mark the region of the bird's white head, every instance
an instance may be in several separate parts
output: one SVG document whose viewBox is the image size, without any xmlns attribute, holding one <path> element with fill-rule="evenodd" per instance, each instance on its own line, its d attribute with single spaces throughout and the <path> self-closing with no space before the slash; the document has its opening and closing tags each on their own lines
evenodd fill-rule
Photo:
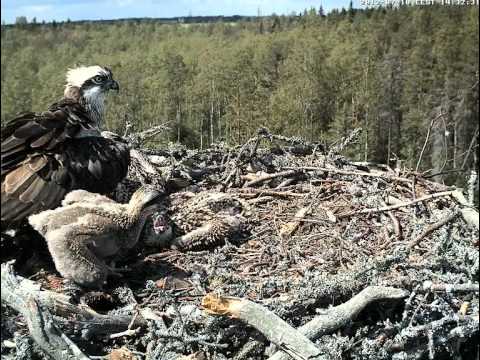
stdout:
<svg viewBox="0 0 480 360">
<path fill-rule="evenodd" d="M 69 98 L 73 98 L 79 101 L 84 105 L 91 116 L 99 124 L 102 122 L 105 96 L 110 90 L 119 90 L 119 85 L 113 78 L 113 74 L 109 68 L 96 65 L 94 66 L 82 66 L 74 68 L 68 70 L 66 78 L 65 97 Z"/>
</svg>

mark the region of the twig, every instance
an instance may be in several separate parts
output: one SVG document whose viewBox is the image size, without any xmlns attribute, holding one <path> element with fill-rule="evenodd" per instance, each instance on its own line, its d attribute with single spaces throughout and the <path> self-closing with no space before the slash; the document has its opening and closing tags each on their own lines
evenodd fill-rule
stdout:
<svg viewBox="0 0 480 360">
<path fill-rule="evenodd" d="M 461 169 L 465 169 L 466 166 L 474 145 L 477 140 L 479 133 L 479 126 L 480 126 L 477 122 L 477 125 L 475 133 L 470 143 L 467 153 L 464 158 Z"/>
<path fill-rule="evenodd" d="M 345 303 L 327 310 L 326 314 L 319 315 L 309 322 L 297 330 L 311 340 L 315 340 L 326 334 L 330 333 L 344 326 L 357 317 L 360 312 L 369 304 L 376 301 L 390 299 L 401 299 L 408 296 L 408 292 L 404 290 L 390 287 L 373 286 L 369 286 L 356 295 L 351 299 Z M 281 352 L 277 352 L 267 360 L 287 360 L 288 358 Z"/>
<path fill-rule="evenodd" d="M 416 170 L 414 171 L 418 172 L 423 156 L 424 153 L 428 143 L 432 129 L 434 124 L 439 118 L 444 116 L 444 114 L 442 111 L 441 113 L 431 120 L 429 127 L 427 131 L 426 137 L 416 165 Z"/>
<path fill-rule="evenodd" d="M 268 131 L 262 128 L 257 131 L 257 136 L 251 138 L 244 144 L 242 146 L 237 156 L 233 162 L 231 169 L 226 177 L 222 182 L 222 186 L 223 190 L 228 186 L 232 177 L 237 173 L 238 169 L 242 163 L 241 159 L 243 154 L 247 151 L 248 146 L 252 143 L 254 144 L 252 149 L 250 153 L 249 159 L 251 159 L 255 154 L 257 148 L 259 144 L 261 138 L 268 138 Z"/>
<path fill-rule="evenodd" d="M 210 313 L 220 315 L 225 315 L 237 318 L 256 328 L 266 337 L 283 351 L 295 359 L 301 360 L 312 359 L 323 359 L 318 348 L 307 338 L 273 313 L 264 307 L 245 299 L 225 297 L 218 297 L 212 294 L 209 294 L 203 298 L 202 303 L 203 307 Z"/>
<path fill-rule="evenodd" d="M 396 342 L 387 347 L 387 351 L 392 352 L 397 352 L 405 349 L 409 346 L 407 343 L 411 341 L 417 343 L 423 337 L 427 337 L 430 330 L 435 334 L 437 338 L 441 338 L 438 333 L 443 333 L 449 337 L 458 337 L 467 338 L 477 332 L 478 332 L 479 322 L 478 316 L 460 316 L 456 315 L 454 316 L 446 316 L 441 319 L 433 321 L 427 324 L 412 327 L 410 326 L 402 330 L 401 333 L 396 336 Z M 450 328 L 456 326 L 452 329 Z"/>
<path fill-rule="evenodd" d="M 331 148 L 328 153 L 328 157 L 332 157 L 333 155 L 341 153 L 349 144 L 356 141 L 358 136 L 361 132 L 363 128 L 355 128 L 345 137 L 341 139 L 338 143 L 333 146 L 331 146 Z"/>
<path fill-rule="evenodd" d="M 420 241 L 431 233 L 437 230 L 445 225 L 457 217 L 459 214 L 458 212 L 454 212 L 437 222 L 427 227 L 424 231 L 408 244 L 408 248 L 410 249 L 416 246 Z"/>
<path fill-rule="evenodd" d="M 142 329 L 139 327 L 135 329 L 128 329 L 122 332 L 111 334 L 109 336 L 110 339 L 113 339 L 125 336 L 134 336 Z"/>
<path fill-rule="evenodd" d="M 294 182 L 294 179 L 290 178 L 288 178 L 286 179 L 277 186 L 274 188 L 279 189 L 286 187 L 290 185 Z"/>
<path fill-rule="evenodd" d="M 260 341 L 256 340 L 252 340 L 252 341 L 247 342 L 237 353 L 232 360 L 247 360 L 252 358 L 252 353 L 257 353 L 257 355 L 260 349 L 263 353 L 263 349 L 262 344 Z"/>
<path fill-rule="evenodd" d="M 400 182 L 411 184 L 412 180 L 405 178 L 396 176 L 392 176 L 384 174 L 373 173 L 354 171 L 344 170 L 332 168 L 318 167 L 284 167 L 284 169 L 291 170 L 295 169 L 299 170 L 308 171 L 319 171 L 330 172 L 339 174 L 343 175 L 362 176 L 366 177 L 381 178 L 385 180 L 395 181 Z"/>
<path fill-rule="evenodd" d="M 412 200 L 416 200 L 416 182 L 417 180 L 415 174 L 413 174 L 412 181 Z"/>
<path fill-rule="evenodd" d="M 388 211 L 388 215 L 392 221 L 394 229 L 395 234 L 397 238 L 397 240 L 401 240 L 403 236 L 402 237 L 402 232 L 401 225 L 397 218 L 394 215 L 392 211 Z"/>
<path fill-rule="evenodd" d="M 31 335 L 44 351 L 55 359 L 61 360 L 68 359 L 88 360 L 88 357 L 80 350 L 76 344 L 71 341 L 68 337 L 55 326 L 53 318 L 48 311 L 41 311 L 39 304 L 32 296 L 27 303 L 27 313 L 22 313 L 26 319 Z"/>
<path fill-rule="evenodd" d="M 267 174 L 259 177 L 253 180 L 246 182 L 243 187 L 246 188 L 251 187 L 258 184 L 280 177 L 288 177 L 295 176 L 302 172 L 298 171 L 300 170 L 287 170 L 289 171 L 284 171 L 272 174 Z"/>
<path fill-rule="evenodd" d="M 424 196 L 408 202 L 405 202 L 393 205 L 376 208 L 365 209 L 358 211 L 350 212 L 342 214 L 337 215 L 338 218 L 344 218 L 356 215 L 363 214 L 369 214 L 388 211 L 396 209 L 403 207 L 410 206 L 416 203 L 442 197 L 451 196 L 454 191 L 446 191 Z"/>
<path fill-rule="evenodd" d="M 456 168 L 458 169 L 443 170 L 445 171 L 437 172 L 432 174 L 428 174 L 427 176 L 427 173 L 431 171 L 431 169 L 421 174 L 424 179 L 428 179 L 433 178 L 437 176 L 454 173 L 462 172 L 466 172 L 467 170 Z"/>
<path fill-rule="evenodd" d="M 248 188 L 240 188 L 228 192 L 231 193 L 238 194 L 239 196 L 244 195 L 257 195 L 272 196 L 286 198 L 293 197 L 297 197 L 302 198 L 305 196 L 304 194 L 296 193 L 288 191 L 280 191 L 264 189 Z"/>
<path fill-rule="evenodd" d="M 299 210 L 295 215 L 293 221 L 289 222 L 281 227 L 280 232 L 280 236 L 283 237 L 288 237 L 290 236 L 297 230 L 301 223 L 311 210 L 311 204 L 310 206 L 304 207 Z"/>
<path fill-rule="evenodd" d="M 170 127 L 166 126 L 171 122 L 169 121 L 159 125 L 154 126 L 146 130 L 128 135 L 126 140 L 130 143 L 135 147 L 139 147 L 146 141 L 165 131 L 170 130 Z"/>
<path fill-rule="evenodd" d="M 454 292 L 479 292 L 479 284 L 436 284 L 430 281 L 425 281 L 423 285 L 423 291 L 441 292 L 445 292 L 449 293 Z"/>
<path fill-rule="evenodd" d="M 209 347 L 223 349 L 229 348 L 229 344 L 224 344 L 214 343 L 210 342 L 206 336 L 198 336 L 194 337 L 183 334 L 173 334 L 166 332 L 157 331 L 155 334 L 158 338 L 174 339 L 186 344 L 200 344 Z"/>
</svg>

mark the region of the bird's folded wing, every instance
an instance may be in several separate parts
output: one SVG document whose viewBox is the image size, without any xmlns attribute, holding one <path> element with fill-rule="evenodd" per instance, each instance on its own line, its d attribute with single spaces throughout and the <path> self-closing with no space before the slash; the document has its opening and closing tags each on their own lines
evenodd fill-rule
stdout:
<svg viewBox="0 0 480 360">
<path fill-rule="evenodd" d="M 57 150 L 64 144 L 65 140 L 75 137 L 82 129 L 89 130 L 93 125 L 84 109 L 77 103 L 72 103 L 68 101 L 52 105 L 49 111 L 41 113 L 24 113 L 8 123 L 2 130 L 1 141 L 1 172 L 2 176 L 15 168 L 27 158 L 27 156 L 33 152 L 45 153 Z"/>
<path fill-rule="evenodd" d="M 30 113 L 19 116 L 2 129 L 1 159 L 2 195 L 2 221 L 17 222 L 32 214 L 58 206 L 67 192 L 76 189 L 84 189 L 91 192 L 106 193 L 113 191 L 117 184 L 126 176 L 130 159 L 128 145 L 98 136 L 90 137 L 75 137 L 82 129 L 89 130 L 92 126 L 80 104 L 64 102 L 51 106 L 49 111 L 40 114 Z"/>
<path fill-rule="evenodd" d="M 113 191 L 118 183 L 126 176 L 129 162 L 129 148 L 124 144 L 115 142 L 111 140 L 98 137 L 72 139 L 61 153 L 29 155 L 22 163 L 2 177 L 2 198 L 1 202 L 2 214 L 2 221 L 11 222 L 17 222 L 32 214 L 59 206 L 66 193 L 75 189 L 84 189 L 91 192 L 104 194 Z"/>
<path fill-rule="evenodd" d="M 83 189 L 91 192 L 105 194 L 113 191 L 118 183 L 127 175 L 128 168 L 130 160 L 130 152 L 127 144 L 108 139 L 101 137 L 87 137 L 72 139 L 61 154 L 56 155 L 64 166 L 68 168 L 68 172 L 73 176 L 75 183 L 72 189 Z"/>
<path fill-rule="evenodd" d="M 55 159 L 42 155 L 38 155 L 30 158 L 22 164 L 2 178 L 1 193 L 1 219 L 7 223 L 20 221 L 30 215 L 57 206 L 66 194 L 69 185 L 72 181 L 65 168 L 59 167 Z"/>
</svg>

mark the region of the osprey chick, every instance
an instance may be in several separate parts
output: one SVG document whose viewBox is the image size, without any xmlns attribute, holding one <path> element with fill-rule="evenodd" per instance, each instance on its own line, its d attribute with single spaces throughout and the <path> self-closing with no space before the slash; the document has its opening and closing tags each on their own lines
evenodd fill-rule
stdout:
<svg viewBox="0 0 480 360">
<path fill-rule="evenodd" d="M 50 106 L 47 112 L 37 113 L 32 112 L 21 114 L 2 128 L 1 143 L 1 220 L 8 225 L 18 225 L 30 215 L 59 206 L 66 193 L 76 189 L 105 194 L 114 190 L 116 186 L 126 175 L 130 159 L 129 150 L 127 144 L 103 137 L 100 131 L 103 124 L 104 100 L 108 91 L 120 89 L 109 68 L 98 66 L 71 68 L 67 74 L 67 83 L 65 87 L 64 98 Z"/>
<path fill-rule="evenodd" d="M 181 250 L 196 250 L 208 248 L 221 244 L 236 237 L 240 237 L 247 228 L 246 216 L 250 213 L 248 204 L 241 199 L 231 194 L 226 193 L 208 192 L 193 193 L 189 192 L 181 192 L 170 195 L 167 209 L 155 212 L 150 220 L 152 224 L 147 223 L 143 236 L 144 244 L 154 246 L 169 247 Z"/>
<path fill-rule="evenodd" d="M 83 286 L 90 287 L 101 287 L 109 275 L 115 274 L 114 270 L 106 266 L 105 259 L 117 255 L 123 250 L 130 249 L 138 242 L 147 219 L 153 213 L 153 207 L 145 208 L 148 204 L 157 199 L 160 193 L 153 189 L 142 187 L 135 192 L 128 204 L 120 204 L 104 196 L 77 189 L 67 194 L 60 207 L 33 215 L 28 218 L 30 225 L 46 239 L 50 253 L 57 269 L 63 277 L 70 279 Z"/>
</svg>

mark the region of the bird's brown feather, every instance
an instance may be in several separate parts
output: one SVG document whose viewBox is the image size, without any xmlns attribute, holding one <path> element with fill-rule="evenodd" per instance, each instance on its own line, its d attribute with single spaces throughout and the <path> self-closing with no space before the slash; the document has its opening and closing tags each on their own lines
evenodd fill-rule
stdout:
<svg viewBox="0 0 480 360">
<path fill-rule="evenodd" d="M 83 130 L 92 130 L 95 125 L 82 105 L 71 99 L 64 99 L 50 107 L 48 111 L 41 113 L 26 113 L 22 114 L 2 128 L 1 160 L 2 194 L 2 222 L 11 223 L 20 222 L 30 215 L 40 211 L 57 207 L 67 192 L 76 189 L 83 189 L 104 194 L 111 192 L 126 175 L 129 162 L 129 150 L 126 144 L 99 136 L 75 137 Z"/>
</svg>

